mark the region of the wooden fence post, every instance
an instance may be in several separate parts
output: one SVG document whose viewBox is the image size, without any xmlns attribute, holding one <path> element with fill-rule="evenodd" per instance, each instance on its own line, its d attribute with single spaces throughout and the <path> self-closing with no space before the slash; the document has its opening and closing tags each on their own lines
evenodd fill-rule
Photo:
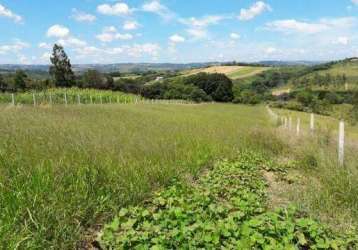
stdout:
<svg viewBox="0 0 358 250">
<path fill-rule="evenodd" d="M 13 93 L 11 94 L 12 98 L 12 105 L 15 106 L 15 97 Z"/>
<path fill-rule="evenodd" d="M 102 105 L 103 104 L 102 95 L 100 95 L 100 104 Z"/>
<path fill-rule="evenodd" d="M 64 99 L 66 107 L 68 104 L 67 98 L 67 94 L 65 91 L 64 95 Z"/>
<path fill-rule="evenodd" d="M 93 99 L 91 95 L 90 98 L 90 103 L 93 104 Z"/>
<path fill-rule="evenodd" d="M 52 94 L 50 92 L 49 96 L 49 100 L 51 107 L 53 103 L 52 98 Z"/>
<path fill-rule="evenodd" d="M 292 128 L 292 117 L 289 117 L 289 121 L 288 126 L 290 128 L 288 128 L 291 132 Z"/>
<path fill-rule="evenodd" d="M 77 94 L 78 104 L 79 106 L 81 103 L 81 101 L 80 94 Z"/>
<path fill-rule="evenodd" d="M 340 166 L 344 166 L 344 151 L 345 133 L 345 125 L 344 121 L 340 121 L 339 126 L 339 132 L 338 149 L 338 161 Z"/>
</svg>

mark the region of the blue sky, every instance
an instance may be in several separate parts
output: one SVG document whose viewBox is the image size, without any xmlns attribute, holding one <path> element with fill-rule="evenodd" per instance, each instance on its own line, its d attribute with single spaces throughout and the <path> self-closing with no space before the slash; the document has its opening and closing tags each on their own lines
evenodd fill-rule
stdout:
<svg viewBox="0 0 358 250">
<path fill-rule="evenodd" d="M 58 43 L 64 46 L 73 63 L 163 62 L 173 62 L 178 63 L 189 62 L 222 61 L 234 60 L 241 61 L 280 60 L 330 60 L 358 56 L 358 0 L 208 0 L 63 0 L 59 1 L 45 0 L 0 0 L 0 63 L 48 64 L 52 45 Z"/>
</svg>

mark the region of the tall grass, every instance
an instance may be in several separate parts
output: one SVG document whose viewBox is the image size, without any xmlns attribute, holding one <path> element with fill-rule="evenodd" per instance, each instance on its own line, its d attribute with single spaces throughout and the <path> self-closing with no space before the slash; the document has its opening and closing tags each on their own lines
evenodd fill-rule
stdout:
<svg viewBox="0 0 358 250">
<path fill-rule="evenodd" d="M 38 107 L 2 107 L 0 117 L 0 248 L 46 249 L 51 248 L 61 249 L 74 248 L 86 229 L 113 216 L 122 206 L 141 202 L 154 190 L 166 185 L 173 177 L 183 177 L 189 174 L 194 175 L 214 158 L 234 156 L 241 147 L 251 147 L 276 153 L 283 149 L 281 142 L 269 143 L 273 136 L 268 132 L 263 133 L 269 126 L 266 111 L 263 107 L 251 107 L 228 105 L 140 105 L 72 106 Z"/>
<path fill-rule="evenodd" d="M 37 105 L 46 104 L 65 104 L 66 100 L 68 104 L 78 104 L 79 102 L 83 104 L 89 104 L 112 103 L 132 103 L 136 100 L 140 100 L 141 98 L 135 95 L 127 94 L 120 92 L 108 91 L 91 89 L 65 88 L 63 89 L 57 88 L 50 89 L 41 91 L 31 91 L 14 93 L 14 98 L 15 104 L 34 104 L 34 98 Z M 12 103 L 12 93 L 0 93 L 0 103 L 7 104 Z"/>
<path fill-rule="evenodd" d="M 286 130 L 281 130 L 281 138 L 287 142 L 290 146 L 287 157 L 291 158 L 297 161 L 297 168 L 300 172 L 300 183 L 291 190 L 288 195 L 290 199 L 303 209 L 307 211 L 312 215 L 320 217 L 324 222 L 329 224 L 338 231 L 346 230 L 350 230 L 354 227 L 358 229 L 358 159 L 357 155 L 358 147 L 358 130 L 357 126 L 352 126 L 346 123 L 345 167 L 339 165 L 338 160 L 338 120 L 330 117 L 316 116 L 315 132 L 312 135 L 309 131 L 309 114 L 289 111 L 275 110 L 281 115 L 294 118 L 301 117 L 302 132 L 300 137 L 296 137 L 295 131 L 289 132 Z"/>
</svg>

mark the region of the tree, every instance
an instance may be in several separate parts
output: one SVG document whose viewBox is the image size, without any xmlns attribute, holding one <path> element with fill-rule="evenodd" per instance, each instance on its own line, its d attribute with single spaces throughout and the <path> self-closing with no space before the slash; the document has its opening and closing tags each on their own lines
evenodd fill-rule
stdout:
<svg viewBox="0 0 358 250">
<path fill-rule="evenodd" d="M 90 69 L 83 74 L 82 79 L 82 83 L 80 87 L 87 88 L 92 88 L 101 89 L 105 88 L 105 80 L 103 76 L 99 71 Z"/>
<path fill-rule="evenodd" d="M 207 95 L 211 96 L 213 100 L 220 102 L 231 102 L 233 99 L 233 84 L 231 80 L 225 75 L 216 73 L 214 74 L 200 73 L 195 75 L 187 77 L 183 80 L 184 84 L 189 85 L 194 85 L 198 87 L 203 90 Z"/>
<path fill-rule="evenodd" d="M 51 58 L 50 58 L 52 65 L 50 68 L 50 73 L 54 79 L 55 85 L 59 87 L 70 87 L 75 85 L 75 76 L 72 70 L 72 66 L 69 59 L 62 46 L 55 44 L 53 48 L 53 50 Z"/>
<path fill-rule="evenodd" d="M 8 87 L 2 75 L 0 73 L 0 91 L 4 92 L 5 91 L 6 91 Z"/>
<path fill-rule="evenodd" d="M 14 88 L 17 90 L 22 90 L 26 89 L 26 84 L 27 76 L 25 72 L 21 70 L 17 70 L 14 77 Z"/>
</svg>

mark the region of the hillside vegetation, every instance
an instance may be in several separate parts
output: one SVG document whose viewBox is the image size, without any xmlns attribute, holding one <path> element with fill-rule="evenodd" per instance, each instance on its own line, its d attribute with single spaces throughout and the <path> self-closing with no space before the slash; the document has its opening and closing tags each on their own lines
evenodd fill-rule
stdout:
<svg viewBox="0 0 358 250">
<path fill-rule="evenodd" d="M 227 76 L 233 80 L 246 78 L 252 76 L 253 76 L 262 72 L 269 69 L 269 67 L 249 66 L 210 66 L 212 67 L 196 69 L 183 73 L 186 75 L 191 75 L 199 73 L 218 73 L 227 75 Z"/>
</svg>

